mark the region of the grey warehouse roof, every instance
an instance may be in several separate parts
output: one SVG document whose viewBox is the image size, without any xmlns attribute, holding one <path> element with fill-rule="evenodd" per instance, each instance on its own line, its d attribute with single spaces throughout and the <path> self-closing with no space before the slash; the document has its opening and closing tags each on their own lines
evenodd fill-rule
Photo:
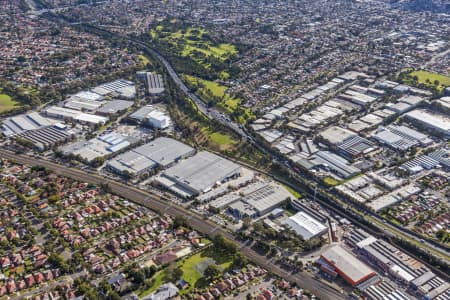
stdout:
<svg viewBox="0 0 450 300">
<path fill-rule="evenodd" d="M 133 101 L 117 100 L 113 100 L 108 102 L 102 106 L 96 112 L 108 114 L 113 114 L 127 109 L 133 105 Z"/>
<path fill-rule="evenodd" d="M 160 137 L 150 142 L 133 150 L 137 153 L 147 157 L 154 161 L 159 165 L 163 166 L 167 166 L 171 164 L 175 161 L 185 156 L 193 154 L 195 150 L 191 147 L 176 140 L 169 138 L 164 137 Z"/>
<path fill-rule="evenodd" d="M 163 174 L 164 176 L 174 181 L 187 186 L 198 192 L 202 192 L 210 188 L 219 182 L 240 172 L 240 166 L 224 158 L 209 152 L 203 151 L 192 157 L 167 170 Z"/>
<path fill-rule="evenodd" d="M 110 161 L 108 165 L 113 168 L 122 172 L 126 170 L 131 173 L 138 173 L 149 168 L 153 168 L 159 165 L 166 167 L 180 159 L 186 157 L 195 153 L 195 149 L 189 146 L 170 138 L 161 137 L 152 141 L 133 150 L 127 152 Z"/>
<path fill-rule="evenodd" d="M 314 237 L 321 235 L 327 231 L 327 227 L 314 218 L 308 214 L 304 212 L 300 212 L 285 220 L 283 224 L 287 225 L 305 240 L 308 240 Z"/>
</svg>

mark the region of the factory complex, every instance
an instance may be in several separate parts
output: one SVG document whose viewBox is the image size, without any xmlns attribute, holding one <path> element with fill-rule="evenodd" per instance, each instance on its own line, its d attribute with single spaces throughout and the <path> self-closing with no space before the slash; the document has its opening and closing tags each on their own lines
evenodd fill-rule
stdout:
<svg viewBox="0 0 450 300">
<path fill-rule="evenodd" d="M 97 158 L 106 156 L 120 151 L 138 142 L 136 138 L 132 137 L 128 137 L 113 133 L 108 133 L 94 138 L 86 141 L 78 141 L 62 147 L 61 150 L 65 155 L 79 156 L 84 161 L 90 162 Z"/>
<path fill-rule="evenodd" d="M 179 194 L 185 197 L 191 197 L 206 192 L 218 184 L 234 177 L 238 177 L 241 172 L 241 166 L 217 155 L 206 151 L 201 151 L 194 156 L 162 172 L 162 173 L 156 180 L 163 186 L 178 194 Z"/>
<path fill-rule="evenodd" d="M 318 237 L 328 232 L 328 227 L 323 224 L 307 213 L 303 211 L 301 211 L 294 215 L 290 217 L 282 223 L 292 230 L 293 230 L 305 240 L 308 240 L 312 238 Z"/>
<path fill-rule="evenodd" d="M 152 141 L 122 154 L 107 162 L 107 168 L 119 174 L 127 174 L 133 176 L 139 176 L 145 174 L 158 167 L 166 168 L 174 164 L 180 160 L 191 156 L 195 153 L 195 149 L 173 139 L 164 137 L 160 137 Z"/>
</svg>

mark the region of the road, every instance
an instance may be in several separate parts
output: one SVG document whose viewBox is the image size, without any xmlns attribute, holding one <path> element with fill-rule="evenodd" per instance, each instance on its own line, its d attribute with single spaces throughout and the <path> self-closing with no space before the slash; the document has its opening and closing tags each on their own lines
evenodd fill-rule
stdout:
<svg viewBox="0 0 450 300">
<path fill-rule="evenodd" d="M 243 139 L 250 143 L 264 153 L 271 155 L 272 159 L 280 164 L 280 167 L 288 172 L 293 172 L 297 176 L 294 176 L 299 183 L 296 188 L 301 190 L 303 194 L 313 198 L 311 190 L 307 188 L 299 188 L 306 183 L 311 186 L 316 186 L 321 199 L 315 197 L 322 205 L 333 203 L 335 212 L 345 216 L 352 221 L 356 220 L 348 214 L 348 210 L 344 206 L 352 205 L 340 197 L 338 202 L 327 194 L 327 188 L 319 181 L 315 179 L 301 180 L 296 172 L 294 172 L 292 168 L 285 157 L 274 152 L 257 142 L 243 127 L 232 121 L 226 116 L 213 108 L 209 108 L 194 94 L 189 89 L 180 78 L 166 58 L 152 48 L 146 43 L 142 41 L 124 36 L 91 25 L 83 24 L 88 28 L 99 34 L 107 34 L 111 36 L 117 36 L 126 39 L 158 59 L 163 64 L 171 78 L 177 85 L 197 106 L 199 110 L 209 118 L 217 121 L 240 135 Z M 412 244 L 417 245 L 426 250 L 429 254 L 439 258 L 444 261 L 449 261 L 450 257 L 447 249 L 408 232 L 385 221 L 373 212 L 368 211 L 364 214 L 359 210 L 358 215 L 373 223 L 379 231 L 381 235 L 385 234 L 389 236 L 394 236 L 407 241 Z M 341 206 L 336 210 L 336 205 Z M 283 180 L 273 176 L 277 180 Z M 440 271 L 434 268 L 438 272 Z"/>
<path fill-rule="evenodd" d="M 285 160 L 285 157 L 276 156 L 255 141 L 251 135 L 247 133 L 243 127 L 232 121 L 216 110 L 214 109 L 208 109 L 204 102 L 195 95 L 189 89 L 180 78 L 169 62 L 161 55 L 151 48 L 145 43 L 141 41 L 133 39 L 129 40 L 147 50 L 159 60 L 166 68 L 168 73 L 172 79 L 187 96 L 192 99 L 197 106 L 199 110 L 209 118 L 214 119 L 237 133 L 245 140 L 249 142 L 265 153 L 271 154 L 275 161 L 281 162 Z M 430 243 L 422 238 L 396 227 L 388 222 L 386 223 L 384 220 L 374 213 L 368 212 L 373 220 L 377 221 L 375 225 L 379 228 L 380 231 L 392 236 L 405 237 L 415 242 L 415 244 L 419 243 L 426 247 L 431 254 L 444 259 L 449 259 L 448 250 L 443 248 L 438 245 Z M 450 50 L 447 50 L 438 56 L 446 55 Z M 292 171 L 292 169 L 281 164 L 283 168 Z M 328 196 L 322 195 L 326 198 Z M 335 202 L 331 200 L 330 202 Z"/>
<path fill-rule="evenodd" d="M 145 43 L 135 39 L 131 39 L 132 42 L 147 50 L 163 64 L 167 71 L 169 75 L 177 86 L 195 103 L 199 111 L 210 119 L 215 120 L 234 131 L 238 134 L 245 140 L 249 139 L 249 135 L 243 130 L 241 125 L 233 121 L 225 114 L 212 107 L 210 108 L 197 96 L 188 88 L 178 75 L 166 58 L 150 47 Z"/>
<path fill-rule="evenodd" d="M 448 49 L 435 55 L 429 61 L 423 65 L 422 64 L 422 69 L 426 69 L 433 64 L 439 59 L 445 56 L 450 53 L 450 49 Z"/>
<path fill-rule="evenodd" d="M 58 278 L 58 280 L 49 283 L 44 284 L 38 288 L 27 291 L 23 293 L 18 293 L 17 295 L 10 298 L 11 300 L 28 299 L 29 299 L 34 296 L 39 294 L 52 291 L 55 288 L 64 284 L 71 283 L 76 279 L 88 275 L 87 271 L 84 270 L 79 272 L 69 275 Z"/>
<path fill-rule="evenodd" d="M 295 283 L 299 286 L 310 291 L 320 298 L 333 300 L 346 299 L 343 294 L 329 286 L 311 277 L 311 275 L 303 272 L 292 274 L 267 260 L 267 257 L 260 255 L 246 245 L 242 245 L 237 241 L 233 235 L 219 226 L 207 220 L 201 215 L 192 212 L 178 205 L 172 203 L 168 205 L 169 201 L 165 198 L 123 183 L 114 181 L 92 173 L 87 173 L 82 170 L 70 168 L 56 163 L 25 155 L 20 155 L 4 149 L 0 149 L 0 157 L 5 159 L 32 166 L 41 166 L 53 171 L 57 174 L 96 185 L 107 184 L 111 192 L 150 209 L 156 211 L 162 211 L 171 216 L 176 216 L 180 215 L 184 216 L 191 227 L 200 232 L 206 235 L 220 234 L 240 245 L 240 251 L 252 262 L 285 279 Z"/>
</svg>

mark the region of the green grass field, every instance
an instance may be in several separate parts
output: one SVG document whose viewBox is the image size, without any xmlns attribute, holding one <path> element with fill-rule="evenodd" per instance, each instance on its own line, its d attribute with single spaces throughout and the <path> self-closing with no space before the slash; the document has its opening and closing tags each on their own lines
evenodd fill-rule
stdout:
<svg viewBox="0 0 450 300">
<path fill-rule="evenodd" d="M 141 61 L 143 65 L 148 65 L 146 64 L 150 63 L 150 60 L 144 55 L 138 55 L 138 56 Z"/>
<path fill-rule="evenodd" d="M 167 269 L 164 269 L 153 276 L 152 278 L 154 281 L 153 285 L 148 289 L 143 291 L 139 292 L 138 293 L 140 297 L 144 297 L 156 291 L 160 286 L 168 281 L 169 276 Z"/>
<path fill-rule="evenodd" d="M 327 184 L 329 186 L 335 186 L 339 184 L 339 183 L 340 182 L 335 179 L 331 177 L 325 177 L 323 180 L 325 184 Z"/>
<path fill-rule="evenodd" d="M 206 286 L 207 282 L 203 280 L 203 275 L 199 272 L 197 268 L 199 264 L 203 263 L 209 260 L 213 260 L 220 269 L 224 271 L 230 268 L 232 264 L 232 259 L 228 257 L 225 257 L 214 251 L 213 248 L 209 248 L 190 257 L 185 260 L 180 262 L 180 266 L 183 271 L 183 279 L 189 283 L 191 287 L 187 291 L 191 290 L 193 288 L 201 288 Z"/>
<path fill-rule="evenodd" d="M 301 198 L 302 195 L 298 192 L 292 188 L 286 185 L 283 186 L 296 198 L 296 199 Z"/>
<path fill-rule="evenodd" d="M 0 94 L 0 113 L 8 111 L 16 107 L 19 103 L 15 101 L 8 95 L 4 94 Z"/>
<path fill-rule="evenodd" d="M 221 146 L 226 145 L 231 145 L 236 143 L 236 141 L 234 140 L 228 135 L 218 132 L 208 134 L 213 142 Z"/>
<path fill-rule="evenodd" d="M 182 76 L 183 80 L 189 83 L 189 85 L 198 87 L 198 92 L 203 100 L 208 101 L 211 97 L 220 98 L 220 101 L 216 103 L 217 106 L 223 109 L 228 113 L 233 113 L 241 104 L 241 99 L 232 97 L 231 95 L 226 92 L 227 87 L 223 86 L 216 82 L 203 79 L 193 76 L 184 74 Z M 239 116 L 239 122 L 244 124 L 250 120 L 256 118 L 251 110 L 247 108 L 243 110 L 243 114 Z"/>
<path fill-rule="evenodd" d="M 445 89 L 445 88 L 450 86 L 450 76 L 447 76 L 423 70 L 416 70 L 418 71 L 413 71 L 407 75 L 407 79 L 405 83 L 414 83 L 413 77 L 417 76 L 417 82 L 420 83 L 427 85 L 427 86 L 432 88 L 434 87 L 440 92 Z M 437 86 L 435 83 L 436 79 L 439 83 Z"/>
<path fill-rule="evenodd" d="M 152 39 L 161 38 L 176 45 L 183 44 L 183 48 L 180 54 L 182 56 L 195 58 L 195 52 L 197 51 L 202 53 L 207 56 L 212 56 L 221 60 L 225 60 L 231 56 L 239 53 L 234 45 L 223 43 L 215 45 L 210 40 L 203 38 L 208 32 L 204 29 L 191 27 L 184 31 L 179 30 L 174 32 L 169 30 L 171 28 L 166 28 L 162 25 L 159 25 L 149 31 Z"/>
<path fill-rule="evenodd" d="M 178 51 L 178 55 L 185 57 L 189 57 L 202 66 L 207 69 L 210 69 L 211 65 L 203 58 L 208 57 L 212 57 L 219 60 L 224 61 L 239 53 L 235 46 L 227 43 L 223 43 L 217 44 L 212 41 L 206 36 L 208 33 L 205 29 L 194 27 L 187 28 L 186 30 L 181 30 L 173 31 L 173 28 L 162 26 L 164 25 L 159 25 L 150 30 L 150 35 L 153 40 L 163 40 L 173 45 Z M 226 71 L 220 74 L 220 78 L 225 79 L 229 79 L 229 75 Z"/>
<path fill-rule="evenodd" d="M 204 288 L 209 283 L 203 279 L 203 275 L 198 271 L 198 266 L 204 263 L 208 264 L 214 262 L 220 269 L 225 271 L 231 267 L 232 263 L 232 259 L 221 255 L 213 250 L 213 248 L 209 248 L 184 259 L 180 260 L 177 264 L 182 270 L 183 274 L 182 278 L 190 284 L 189 288 L 181 291 L 180 294 L 184 294 L 195 288 Z M 168 269 L 163 269 L 152 277 L 154 284 L 149 289 L 138 292 L 140 297 L 144 297 L 154 292 L 163 284 L 167 282 L 170 278 Z"/>
</svg>

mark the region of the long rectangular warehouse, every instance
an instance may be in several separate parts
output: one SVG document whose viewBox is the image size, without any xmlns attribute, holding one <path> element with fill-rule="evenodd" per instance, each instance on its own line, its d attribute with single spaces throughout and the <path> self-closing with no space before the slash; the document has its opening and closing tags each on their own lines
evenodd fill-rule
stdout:
<svg viewBox="0 0 450 300">
<path fill-rule="evenodd" d="M 160 183 L 171 189 L 178 189 L 186 191 L 189 194 L 193 196 L 207 191 L 215 185 L 228 179 L 240 175 L 241 170 L 241 166 L 210 152 L 202 151 L 196 155 L 163 172 L 161 178 Z"/>
<path fill-rule="evenodd" d="M 376 273 L 369 267 L 348 251 L 342 247 L 337 245 L 331 248 L 330 248 L 323 253 L 321 257 L 325 262 L 332 266 L 341 277 L 353 286 L 355 286 L 363 282 L 376 275 Z"/>
<path fill-rule="evenodd" d="M 108 162 L 107 166 L 114 171 L 121 174 L 127 173 L 138 176 L 147 172 L 159 166 L 166 168 L 177 162 L 179 160 L 194 155 L 195 149 L 176 140 L 164 137 L 160 137 L 152 141 L 133 150 L 126 152 L 123 154 Z"/>
<path fill-rule="evenodd" d="M 309 240 L 316 237 L 323 235 L 327 232 L 328 227 L 323 224 L 308 214 L 304 212 L 298 212 L 298 213 L 290 217 L 282 223 L 287 226 L 293 230 L 305 240 Z"/>
</svg>

